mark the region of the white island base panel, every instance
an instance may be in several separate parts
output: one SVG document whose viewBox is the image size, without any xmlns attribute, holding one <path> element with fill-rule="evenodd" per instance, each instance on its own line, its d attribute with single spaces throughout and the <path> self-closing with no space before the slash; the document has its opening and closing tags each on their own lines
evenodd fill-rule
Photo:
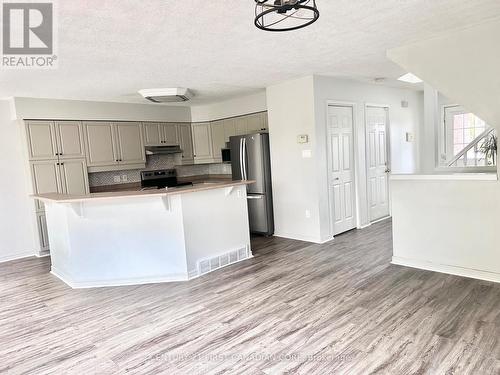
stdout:
<svg viewBox="0 0 500 375">
<path fill-rule="evenodd" d="M 116 199 L 93 199 L 71 202 L 60 202 L 45 200 L 49 238 L 51 246 L 52 273 L 73 288 L 99 287 L 180 281 L 186 281 L 214 270 L 252 257 L 251 251 L 247 208 L 246 185 L 242 185 L 179 194 L 149 195 Z"/>
</svg>

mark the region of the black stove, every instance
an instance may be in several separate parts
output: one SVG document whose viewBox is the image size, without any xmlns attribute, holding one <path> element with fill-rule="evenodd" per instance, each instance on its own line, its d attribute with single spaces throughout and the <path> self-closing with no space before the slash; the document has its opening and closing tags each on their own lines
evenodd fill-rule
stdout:
<svg viewBox="0 0 500 375">
<path fill-rule="evenodd" d="M 192 185 L 192 182 L 185 182 L 179 183 L 177 179 L 176 170 L 174 169 L 168 169 L 162 170 L 141 171 L 141 189 L 161 189 L 171 187 L 189 186 Z"/>
</svg>

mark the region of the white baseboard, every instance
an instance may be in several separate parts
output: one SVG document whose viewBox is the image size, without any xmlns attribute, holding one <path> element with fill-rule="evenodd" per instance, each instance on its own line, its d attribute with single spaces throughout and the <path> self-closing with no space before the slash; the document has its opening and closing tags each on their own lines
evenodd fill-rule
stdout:
<svg viewBox="0 0 500 375">
<path fill-rule="evenodd" d="M 392 259 L 392 264 L 414 268 L 437 272 L 459 276 L 500 283 L 500 274 L 494 272 L 479 270 L 469 268 L 440 264 L 426 261 L 409 259 L 393 256 Z"/>
<path fill-rule="evenodd" d="M 151 277 L 116 280 L 111 281 L 105 280 L 100 280 L 81 282 L 75 282 L 66 274 L 52 267 L 51 274 L 57 277 L 69 286 L 74 289 L 108 287 L 113 287 L 133 285 L 152 284 L 156 283 L 188 281 L 188 274 L 174 274 L 166 276 L 156 277 Z"/>
<path fill-rule="evenodd" d="M 297 235 L 299 234 L 281 233 L 278 232 L 273 235 L 276 237 L 288 239 L 301 241 L 314 243 L 319 244 L 323 242 L 319 239 L 311 236 Z"/>
<path fill-rule="evenodd" d="M 329 236 L 320 242 L 318 243 L 320 244 L 324 244 L 328 242 L 333 241 L 335 238 L 333 236 Z"/>
<path fill-rule="evenodd" d="M 0 263 L 6 262 L 14 260 L 21 259 L 29 257 L 34 257 L 36 254 L 32 251 L 27 251 L 25 252 L 21 252 L 13 254 L 1 255 L 0 258 Z"/>
<path fill-rule="evenodd" d="M 393 218 L 391 217 L 393 216 L 387 216 L 373 221 L 369 224 L 373 224 L 385 221 Z"/>
</svg>

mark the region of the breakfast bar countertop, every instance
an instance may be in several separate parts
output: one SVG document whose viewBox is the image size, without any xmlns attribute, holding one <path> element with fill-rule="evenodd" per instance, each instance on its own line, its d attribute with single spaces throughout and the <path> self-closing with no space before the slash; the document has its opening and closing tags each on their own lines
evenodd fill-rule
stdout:
<svg viewBox="0 0 500 375">
<path fill-rule="evenodd" d="M 231 181 L 209 182 L 203 182 L 189 186 L 177 187 L 165 189 L 134 191 L 117 191 L 98 193 L 92 193 L 84 195 L 70 195 L 55 193 L 50 193 L 34 195 L 32 197 L 43 202 L 62 203 L 74 203 L 79 202 L 100 200 L 129 198 L 142 197 L 161 196 L 192 193 L 223 188 L 229 188 L 237 186 L 253 184 L 255 182 L 251 180 L 247 180 L 243 181 Z"/>
</svg>

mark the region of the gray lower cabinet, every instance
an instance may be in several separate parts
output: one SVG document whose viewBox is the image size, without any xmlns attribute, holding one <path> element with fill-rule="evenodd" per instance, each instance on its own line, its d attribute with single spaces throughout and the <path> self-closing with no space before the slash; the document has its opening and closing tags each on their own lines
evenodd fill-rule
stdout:
<svg viewBox="0 0 500 375">
<path fill-rule="evenodd" d="M 40 252 L 48 252 L 50 249 L 49 241 L 48 236 L 47 224 L 46 219 L 45 212 L 39 212 L 37 213 L 36 214 L 36 219 L 39 238 L 40 244 Z"/>
<path fill-rule="evenodd" d="M 55 160 L 42 160 L 30 162 L 33 190 L 34 194 L 55 193 L 81 195 L 89 193 L 89 188 L 86 159 L 65 159 L 63 160 L 57 159 Z M 38 230 L 40 245 L 40 251 L 45 252 L 49 250 L 49 246 L 48 239 L 45 216 L 45 208 L 39 201 L 35 201 L 35 213 Z"/>
</svg>

